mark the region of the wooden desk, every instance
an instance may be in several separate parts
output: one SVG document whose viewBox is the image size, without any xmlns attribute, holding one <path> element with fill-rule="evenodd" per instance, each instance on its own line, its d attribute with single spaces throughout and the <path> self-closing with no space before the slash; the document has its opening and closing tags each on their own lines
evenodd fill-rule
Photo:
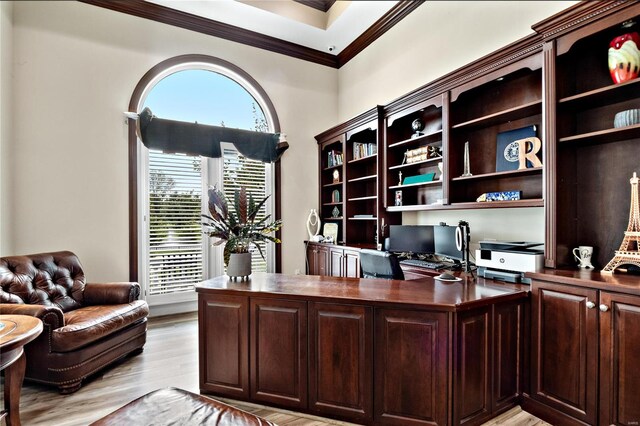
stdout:
<svg viewBox="0 0 640 426">
<path fill-rule="evenodd" d="M 5 408 L 0 414 L 0 419 L 6 418 L 7 426 L 20 426 L 19 407 L 21 388 L 24 377 L 26 362 L 23 347 L 37 337 L 43 330 L 42 322 L 34 317 L 23 315 L 0 315 L 0 370 L 5 370 L 4 400 Z"/>
<path fill-rule="evenodd" d="M 273 405 L 364 424 L 428 425 L 443 424 L 479 424 L 514 406 L 521 396 L 521 381 L 524 304 L 528 296 L 528 286 L 502 284 L 487 280 L 466 278 L 459 282 L 446 283 L 427 278 L 409 281 L 254 273 L 249 282 L 234 282 L 224 276 L 205 281 L 196 286 L 199 303 L 200 392 Z"/>
</svg>

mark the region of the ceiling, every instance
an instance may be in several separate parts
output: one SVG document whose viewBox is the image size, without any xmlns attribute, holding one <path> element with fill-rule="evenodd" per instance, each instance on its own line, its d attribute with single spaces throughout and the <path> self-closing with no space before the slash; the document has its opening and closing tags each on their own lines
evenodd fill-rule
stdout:
<svg viewBox="0 0 640 426">
<path fill-rule="evenodd" d="M 399 2 L 395 1 L 378 1 L 284 0 L 145 0 L 164 7 L 242 28 L 333 55 L 337 55 L 341 52 L 388 12 Z"/>
</svg>

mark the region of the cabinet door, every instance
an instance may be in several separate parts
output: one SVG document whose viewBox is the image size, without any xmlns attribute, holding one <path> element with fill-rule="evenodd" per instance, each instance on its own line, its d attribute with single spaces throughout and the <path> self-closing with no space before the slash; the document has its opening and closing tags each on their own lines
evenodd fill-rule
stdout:
<svg viewBox="0 0 640 426">
<path fill-rule="evenodd" d="M 318 275 L 317 271 L 316 260 L 316 253 L 317 249 L 315 245 L 309 243 L 305 245 L 306 249 L 306 275 Z"/>
<path fill-rule="evenodd" d="M 606 308 L 606 312 L 600 312 L 600 337 L 601 341 L 600 352 L 601 359 L 600 368 L 600 424 L 631 425 L 638 425 L 640 421 L 640 398 L 638 394 L 638 385 L 640 381 L 640 297 L 622 295 L 613 293 L 601 292 L 600 304 Z"/>
<path fill-rule="evenodd" d="M 493 368 L 492 411 L 494 415 L 513 407 L 522 393 L 523 353 L 524 302 L 512 302 L 494 305 L 493 324 Z"/>
<path fill-rule="evenodd" d="M 454 397 L 454 413 L 453 424 L 457 425 L 471 423 L 478 424 L 491 417 L 491 358 L 492 354 L 491 341 L 491 311 L 489 306 L 484 308 L 457 314 L 454 344 Z"/>
<path fill-rule="evenodd" d="M 447 378 L 448 313 L 437 313 L 380 309 L 376 311 L 375 326 L 375 423 L 395 425 L 442 425 L 447 423 L 447 403 L 448 399 Z"/>
<path fill-rule="evenodd" d="M 532 342 L 532 398 L 586 423 L 595 425 L 596 419 L 598 380 L 598 360 L 597 295 L 595 290 L 535 281 L 533 285 Z"/>
<path fill-rule="evenodd" d="M 253 400 L 276 404 L 289 407 L 306 409 L 307 403 L 307 311 L 306 302 L 274 299 L 251 299 L 251 395 Z"/>
<path fill-rule="evenodd" d="M 310 362 L 309 395 L 310 409 L 320 414 L 344 416 L 356 421 L 369 422 L 372 416 L 372 313 L 370 307 L 316 303 L 311 303 L 309 319 L 309 352 Z"/>
<path fill-rule="evenodd" d="M 343 273 L 343 249 L 339 248 L 333 248 L 333 247 L 329 249 L 329 256 L 330 268 L 329 275 L 331 276 L 340 277 L 344 276 Z"/>
<path fill-rule="evenodd" d="M 307 260 L 308 264 L 307 269 L 307 275 L 320 275 L 322 276 L 327 275 L 328 269 L 328 248 L 320 245 L 311 243 L 307 247 Z"/>
<path fill-rule="evenodd" d="M 342 276 L 357 278 L 361 276 L 360 271 L 359 252 L 344 249 L 344 275 Z"/>
<path fill-rule="evenodd" d="M 200 390 L 218 395 L 245 399 L 249 397 L 248 350 L 248 334 L 249 330 L 248 321 L 249 305 L 247 297 L 237 296 L 200 294 L 198 319 L 199 331 L 199 360 Z"/>
<path fill-rule="evenodd" d="M 322 246 L 317 246 L 316 257 L 316 261 L 317 275 L 326 276 L 330 274 L 329 253 L 329 248 Z"/>
</svg>

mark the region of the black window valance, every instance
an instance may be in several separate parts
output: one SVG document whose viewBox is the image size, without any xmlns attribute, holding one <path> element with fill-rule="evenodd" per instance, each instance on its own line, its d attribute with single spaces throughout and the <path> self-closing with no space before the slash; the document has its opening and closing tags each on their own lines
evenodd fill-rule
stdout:
<svg viewBox="0 0 640 426">
<path fill-rule="evenodd" d="M 149 108 L 145 108 L 138 116 L 138 133 L 143 143 L 147 148 L 161 150 L 165 152 L 199 155 L 212 158 L 217 158 L 222 156 L 220 142 L 227 142 L 232 143 L 244 157 L 268 163 L 277 161 L 289 146 L 286 141 L 281 141 L 281 134 L 260 132 L 209 125 L 162 119 L 154 116 Z"/>
</svg>

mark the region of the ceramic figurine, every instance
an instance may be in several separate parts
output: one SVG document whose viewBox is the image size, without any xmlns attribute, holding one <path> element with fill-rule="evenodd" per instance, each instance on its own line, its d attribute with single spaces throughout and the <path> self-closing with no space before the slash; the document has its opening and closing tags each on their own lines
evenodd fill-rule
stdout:
<svg viewBox="0 0 640 426">
<path fill-rule="evenodd" d="M 640 72 L 640 51 L 638 47 L 640 46 L 640 37 L 637 32 L 632 32 L 616 37 L 611 41 L 608 53 L 608 61 L 611 77 L 616 84 L 631 80 L 637 78 Z"/>
<path fill-rule="evenodd" d="M 309 235 L 309 239 L 311 239 L 315 236 L 320 232 L 320 220 L 318 215 L 316 209 L 311 209 L 310 213 L 308 217 L 306 226 Z"/>
<path fill-rule="evenodd" d="M 470 173 L 470 168 L 469 147 L 469 142 L 465 142 L 464 151 L 464 167 L 462 177 L 468 177 L 473 176 L 471 172 Z"/>
<path fill-rule="evenodd" d="M 423 135 L 424 134 L 420 131 L 424 129 L 424 123 L 419 119 L 415 119 L 411 124 L 414 133 L 411 138 L 415 138 Z"/>
</svg>

